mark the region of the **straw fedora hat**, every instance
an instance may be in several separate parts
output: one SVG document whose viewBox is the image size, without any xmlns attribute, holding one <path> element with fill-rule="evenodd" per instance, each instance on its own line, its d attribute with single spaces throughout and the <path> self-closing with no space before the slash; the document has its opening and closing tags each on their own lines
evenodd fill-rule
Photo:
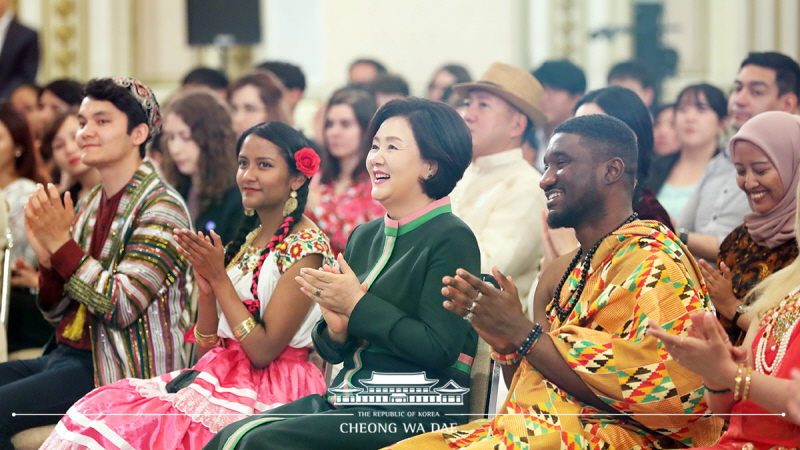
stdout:
<svg viewBox="0 0 800 450">
<path fill-rule="evenodd" d="M 546 122 L 546 117 L 540 108 L 543 95 L 543 87 L 533 75 L 527 71 L 511 65 L 499 62 L 493 62 L 478 81 L 457 84 L 453 86 L 453 90 L 462 98 L 466 98 L 469 91 L 476 89 L 484 90 L 504 99 L 524 113 L 537 126 L 543 126 Z"/>
</svg>

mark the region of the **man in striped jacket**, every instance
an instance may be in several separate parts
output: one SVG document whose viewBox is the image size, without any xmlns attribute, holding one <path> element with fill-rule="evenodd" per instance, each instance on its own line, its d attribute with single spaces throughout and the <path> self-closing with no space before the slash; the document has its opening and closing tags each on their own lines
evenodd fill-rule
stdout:
<svg viewBox="0 0 800 450">
<path fill-rule="evenodd" d="M 191 281 L 186 262 L 178 254 L 172 233 L 175 228 L 191 228 L 191 222 L 187 208 L 180 195 L 165 183 L 150 164 L 143 162 L 144 145 L 160 128 L 161 118 L 157 101 L 151 90 L 132 78 L 93 79 L 87 83 L 78 116 L 80 127 L 76 137 L 84 163 L 99 170 L 103 182 L 83 199 L 73 213 L 72 200 L 67 193 L 62 202 L 54 185 L 40 186 L 31 196 L 25 210 L 26 225 L 31 243 L 39 258 L 40 278 L 39 308 L 56 325 L 55 346 L 41 358 L 0 364 L 0 449 L 11 448 L 10 436 L 23 429 L 56 422 L 69 406 L 93 388 L 127 377 L 148 378 L 183 367 L 182 338 L 189 322 L 188 291 Z M 12 417 L 13 413 L 35 414 Z"/>
</svg>

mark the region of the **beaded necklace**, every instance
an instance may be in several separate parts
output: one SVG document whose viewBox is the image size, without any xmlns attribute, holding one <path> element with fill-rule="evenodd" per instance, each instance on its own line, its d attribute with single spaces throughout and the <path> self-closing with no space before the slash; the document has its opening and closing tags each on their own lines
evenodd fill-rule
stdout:
<svg viewBox="0 0 800 450">
<path fill-rule="evenodd" d="M 255 230 L 251 231 L 246 238 L 245 242 L 240 248 L 236 255 L 230 261 L 225 270 L 228 271 L 239 263 L 243 258 L 245 253 L 250 252 L 257 249 L 252 246 L 253 242 L 259 234 L 263 226 L 259 225 Z"/>
<path fill-rule="evenodd" d="M 263 264 L 268 256 L 288 233 L 294 220 L 292 216 L 286 216 L 280 227 L 283 232 L 281 235 L 273 235 L 267 246 L 263 249 L 254 248 L 261 253 L 253 272 L 251 287 L 251 292 L 255 300 L 258 300 L 257 286 Z M 245 253 L 252 252 L 254 247 L 252 245 L 262 229 L 261 224 L 248 235 L 245 242 L 226 268 L 226 272 L 241 262 L 240 269 L 244 272 L 248 271 L 244 258 Z"/>
<path fill-rule="evenodd" d="M 800 308 L 796 295 L 800 290 L 800 286 L 796 286 L 781 302 L 778 307 L 772 308 L 762 317 L 761 321 L 764 325 L 764 331 L 756 347 L 755 364 L 756 371 L 766 374 L 770 374 L 778 370 L 784 357 L 794 330 L 800 320 Z M 771 365 L 766 363 L 766 354 L 771 336 L 775 343 L 769 348 L 773 352 L 778 349 Z"/>
<path fill-rule="evenodd" d="M 632 222 L 638 218 L 638 214 L 635 212 L 620 225 L 597 241 L 595 245 L 587 252 L 586 256 L 583 260 L 580 276 L 577 287 L 570 291 L 570 296 L 567 300 L 565 307 L 562 308 L 559 301 L 560 294 L 563 286 L 579 262 L 583 252 L 580 248 L 562 277 L 554 293 L 551 305 L 556 309 L 556 311 L 560 322 L 563 322 L 575 308 L 585 286 L 590 268 L 591 261 L 602 242 L 623 226 Z"/>
</svg>

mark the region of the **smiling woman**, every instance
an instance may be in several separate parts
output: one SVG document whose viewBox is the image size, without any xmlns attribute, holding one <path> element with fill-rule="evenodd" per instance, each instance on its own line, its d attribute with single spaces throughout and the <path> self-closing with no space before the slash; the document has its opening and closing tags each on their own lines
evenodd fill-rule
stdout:
<svg viewBox="0 0 800 450">
<path fill-rule="evenodd" d="M 420 150 L 414 138 L 413 132 L 407 118 L 398 116 L 386 120 L 375 135 L 367 161 L 373 185 L 371 196 L 385 207 L 389 216 L 396 218 L 403 217 L 425 206 L 430 199 L 423 189 L 424 180 L 433 178 L 439 166 L 435 161 L 424 161 L 420 155 Z"/>
<path fill-rule="evenodd" d="M 787 113 L 774 111 L 760 114 L 746 122 L 732 139 L 729 145 L 739 187 L 747 196 L 751 212 L 744 216 L 744 223 L 732 231 L 720 245 L 718 261 L 722 274 L 703 260 L 700 266 L 709 288 L 709 294 L 731 338 L 735 341 L 742 338 L 755 315 L 743 309 L 746 296 L 757 283 L 778 270 L 789 265 L 798 255 L 794 226 L 796 211 L 796 188 L 800 179 L 800 117 Z"/>
<path fill-rule="evenodd" d="M 371 176 L 373 194 L 387 209 L 386 217 L 359 226 L 350 236 L 338 269 L 326 264 L 321 270 L 303 269 L 296 279 L 305 295 L 320 305 L 323 317 L 311 333 L 318 355 L 332 364 L 343 362 L 344 366 L 332 383 L 331 396 L 311 395 L 271 411 L 274 415 L 289 414 L 289 418 L 278 420 L 260 415 L 227 426 L 205 448 L 272 449 L 299 448 L 379 448 L 414 434 L 466 420 L 468 402 L 422 403 L 411 396 L 403 403 L 392 402 L 387 396 L 352 396 L 345 393 L 354 386 L 367 385 L 388 374 L 392 380 L 425 380 L 433 393 L 469 385 L 469 367 L 476 352 L 476 333 L 467 321 L 442 306 L 441 279 L 460 267 L 477 272 L 481 262 L 476 240 L 470 229 L 451 212 L 448 195 L 471 160 L 471 138 L 465 124 L 455 111 L 441 102 L 411 98 L 387 102 L 376 114 L 368 127 L 371 149 L 366 166 Z"/>
</svg>

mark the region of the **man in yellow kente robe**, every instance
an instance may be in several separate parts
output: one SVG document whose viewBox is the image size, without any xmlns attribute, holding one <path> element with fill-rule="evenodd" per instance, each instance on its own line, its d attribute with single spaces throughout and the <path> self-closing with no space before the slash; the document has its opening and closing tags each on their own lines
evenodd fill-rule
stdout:
<svg viewBox="0 0 800 450">
<path fill-rule="evenodd" d="M 514 374 L 508 396 L 498 416 L 451 429 L 424 434 L 396 443 L 391 449 L 619 449 L 659 449 L 713 445 L 721 434 L 722 420 L 709 415 L 700 378 L 671 359 L 659 340 L 645 334 L 649 319 L 676 334 L 688 333 L 690 312 L 708 308 L 709 299 L 697 265 L 685 246 L 661 223 L 638 220 L 631 208 L 631 196 L 635 182 L 637 151 L 634 133 L 622 122 L 609 116 L 595 115 L 572 119 L 558 126 L 545 155 L 546 168 L 541 185 L 547 197 L 549 227 L 573 227 L 581 247 L 551 264 L 544 272 L 535 295 L 534 314 L 536 325 L 522 314 L 514 284 L 495 269 L 494 274 L 503 290 L 495 289 L 464 270 L 444 279 L 447 308 L 463 315 L 495 350 L 492 357 L 503 364 L 507 379 Z"/>
</svg>

